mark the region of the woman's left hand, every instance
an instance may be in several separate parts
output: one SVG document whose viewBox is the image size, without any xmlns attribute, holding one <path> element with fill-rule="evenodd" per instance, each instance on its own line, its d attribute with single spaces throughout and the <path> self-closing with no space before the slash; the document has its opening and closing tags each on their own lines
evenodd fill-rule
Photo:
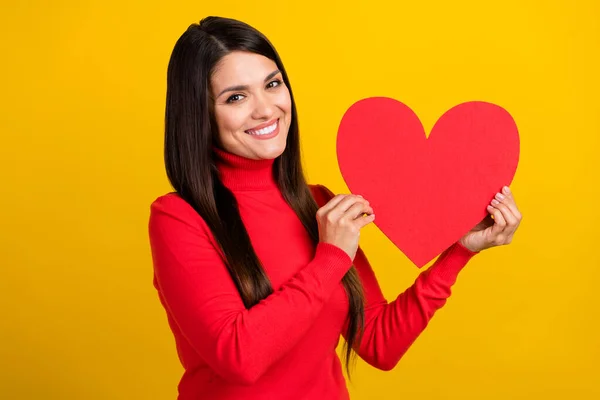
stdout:
<svg viewBox="0 0 600 400">
<path fill-rule="evenodd" d="M 460 239 L 460 244 L 473 252 L 477 252 L 491 247 L 505 245 L 511 243 L 514 234 L 521 222 L 522 216 L 517 206 L 512 193 L 509 188 L 505 186 L 501 193 L 497 193 L 494 200 L 488 205 L 487 210 L 490 214 L 479 223 L 468 233 Z M 495 217 L 492 220 L 491 216 Z"/>
</svg>

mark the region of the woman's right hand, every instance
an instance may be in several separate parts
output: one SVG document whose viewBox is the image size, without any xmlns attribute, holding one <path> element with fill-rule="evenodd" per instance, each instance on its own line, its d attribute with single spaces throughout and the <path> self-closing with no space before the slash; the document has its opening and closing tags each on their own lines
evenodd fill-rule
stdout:
<svg viewBox="0 0 600 400">
<path fill-rule="evenodd" d="M 319 241 L 337 246 L 343 250 L 354 260 L 358 247 L 360 231 L 363 227 L 374 221 L 375 217 L 368 201 L 358 195 L 345 195 L 341 194 L 334 197 L 326 204 L 317 211 L 316 217 L 318 222 L 319 232 Z M 362 215 L 367 213 L 367 217 Z"/>
</svg>

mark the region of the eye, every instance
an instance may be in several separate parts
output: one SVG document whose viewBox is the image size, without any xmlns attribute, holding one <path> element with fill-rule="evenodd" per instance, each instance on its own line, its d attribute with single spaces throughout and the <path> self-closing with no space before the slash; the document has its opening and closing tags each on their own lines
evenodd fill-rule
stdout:
<svg viewBox="0 0 600 400">
<path fill-rule="evenodd" d="M 275 79 L 267 84 L 267 88 L 273 88 L 278 86 L 282 84 L 282 81 L 278 79 Z M 271 85 L 274 84 L 276 85 Z"/>
<path fill-rule="evenodd" d="M 240 94 L 233 94 L 235 95 L 231 95 L 226 101 L 226 103 L 233 103 L 238 101 L 242 99 L 240 98 L 244 96 Z"/>
</svg>

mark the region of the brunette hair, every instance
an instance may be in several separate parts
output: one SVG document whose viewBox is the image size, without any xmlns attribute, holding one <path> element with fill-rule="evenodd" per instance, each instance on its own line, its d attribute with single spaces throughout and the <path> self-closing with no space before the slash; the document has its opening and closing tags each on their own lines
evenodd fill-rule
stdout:
<svg viewBox="0 0 600 400">
<path fill-rule="evenodd" d="M 297 113 L 289 80 L 279 55 L 269 40 L 256 29 L 241 21 L 219 17 L 206 17 L 197 24 L 190 25 L 175 44 L 168 66 L 165 126 L 165 160 L 167 176 L 175 191 L 199 213 L 209 227 L 225 258 L 225 263 L 246 307 L 250 308 L 274 292 L 271 284 L 251 244 L 250 239 L 241 219 L 235 197 L 221 182 L 215 162 L 212 146 L 217 145 L 216 125 L 212 111 L 212 102 L 210 94 L 210 78 L 218 62 L 226 55 L 233 51 L 252 52 L 267 57 L 275 62 L 290 93 L 292 115 L 285 151 L 274 161 L 273 170 L 275 180 L 285 200 L 298 216 L 315 244 L 319 242 L 319 234 L 316 213 L 319 208 L 304 177 L 301 161 Z M 352 266 L 342 280 L 349 302 L 345 348 L 344 353 L 348 375 L 352 350 L 361 340 L 364 329 L 364 299 L 363 290 L 357 270 Z"/>
</svg>

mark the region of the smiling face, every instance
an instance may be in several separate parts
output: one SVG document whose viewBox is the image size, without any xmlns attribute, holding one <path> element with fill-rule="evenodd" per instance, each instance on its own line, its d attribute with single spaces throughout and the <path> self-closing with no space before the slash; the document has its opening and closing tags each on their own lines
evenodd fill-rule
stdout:
<svg viewBox="0 0 600 400">
<path fill-rule="evenodd" d="M 234 51 L 223 57 L 217 65 L 211 77 L 210 88 L 214 106 L 214 115 L 218 129 L 218 141 L 221 148 L 231 153 L 251 159 L 273 159 L 282 154 L 285 149 L 291 118 L 291 99 L 289 91 L 283 80 L 282 75 L 274 61 L 261 55 L 249 52 Z"/>
</svg>

